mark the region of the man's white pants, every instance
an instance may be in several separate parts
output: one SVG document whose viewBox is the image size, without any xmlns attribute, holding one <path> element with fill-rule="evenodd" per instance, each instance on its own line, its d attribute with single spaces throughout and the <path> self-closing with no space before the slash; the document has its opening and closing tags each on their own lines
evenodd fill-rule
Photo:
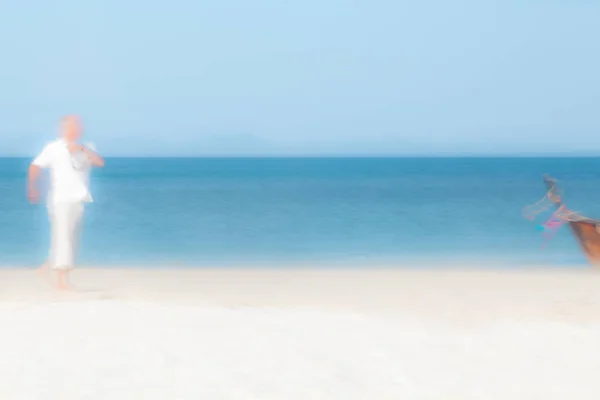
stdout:
<svg viewBox="0 0 600 400">
<path fill-rule="evenodd" d="M 84 208 L 84 202 L 62 203 L 50 204 L 48 207 L 51 229 L 51 243 L 49 261 L 50 266 L 56 269 L 70 269 L 74 268 L 78 247 Z"/>
</svg>

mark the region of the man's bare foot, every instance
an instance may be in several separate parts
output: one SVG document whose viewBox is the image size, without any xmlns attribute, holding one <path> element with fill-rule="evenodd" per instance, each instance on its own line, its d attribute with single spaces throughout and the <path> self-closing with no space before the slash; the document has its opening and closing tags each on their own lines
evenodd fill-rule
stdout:
<svg viewBox="0 0 600 400">
<path fill-rule="evenodd" d="M 49 267 L 48 263 L 45 263 L 40 266 L 40 267 L 36 269 L 36 273 L 39 275 L 47 275 L 49 272 Z"/>
<path fill-rule="evenodd" d="M 49 284 L 52 284 L 51 279 L 50 272 L 50 268 L 48 263 L 44 263 L 43 265 L 39 267 L 36 271 L 37 276 Z"/>
<path fill-rule="evenodd" d="M 74 291 L 73 287 L 70 283 L 68 277 L 68 270 L 64 270 L 60 269 L 57 272 L 58 283 L 57 284 L 57 289 L 60 291 Z"/>
</svg>

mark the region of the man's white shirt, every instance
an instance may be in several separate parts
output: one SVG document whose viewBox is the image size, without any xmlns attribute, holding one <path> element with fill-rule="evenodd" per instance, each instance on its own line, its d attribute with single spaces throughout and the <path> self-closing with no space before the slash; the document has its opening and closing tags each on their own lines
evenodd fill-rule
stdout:
<svg viewBox="0 0 600 400">
<path fill-rule="evenodd" d="M 48 197 L 49 204 L 63 203 L 84 202 L 91 202 L 92 199 L 89 188 L 89 177 L 91 166 L 91 162 L 87 156 L 81 153 L 74 155 L 69 152 L 67 142 L 61 139 L 48 143 L 43 150 L 34 160 L 32 164 L 45 169 L 50 169 L 51 181 L 50 191 Z"/>
</svg>

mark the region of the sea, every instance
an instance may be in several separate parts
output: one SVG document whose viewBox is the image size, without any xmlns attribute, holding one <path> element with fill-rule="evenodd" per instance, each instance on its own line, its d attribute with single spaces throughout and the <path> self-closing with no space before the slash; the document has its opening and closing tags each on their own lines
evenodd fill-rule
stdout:
<svg viewBox="0 0 600 400">
<path fill-rule="evenodd" d="M 91 189 L 95 201 L 87 206 L 80 252 L 81 265 L 112 267 L 293 267 L 379 267 L 383 266 L 438 267 L 457 265 L 518 267 L 526 265 L 583 266 L 586 261 L 566 226 L 542 248 L 542 234 L 539 228 L 547 213 L 535 221 L 524 219 L 522 209 L 545 196 L 542 174 L 547 173 L 559 179 L 567 206 L 590 217 L 600 217 L 600 158 L 338 158 L 108 158 L 105 168 L 93 171 Z M 2 158 L 0 164 L 0 266 L 37 266 L 46 258 L 49 240 L 47 211 L 43 204 L 31 205 L 26 198 L 26 174 L 30 160 L 25 158 Z"/>
</svg>

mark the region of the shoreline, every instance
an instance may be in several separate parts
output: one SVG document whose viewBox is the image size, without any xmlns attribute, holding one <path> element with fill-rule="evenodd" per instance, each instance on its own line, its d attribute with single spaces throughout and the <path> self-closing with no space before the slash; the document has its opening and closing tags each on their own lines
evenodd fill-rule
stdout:
<svg viewBox="0 0 600 400">
<path fill-rule="evenodd" d="M 493 321 L 497 319 L 528 318 L 535 320 L 566 320 L 600 322 L 600 271 L 593 268 L 548 268 L 541 265 L 528 268 L 481 269 L 465 268 L 357 268 L 202 268 L 77 268 L 72 274 L 72 283 L 82 291 L 73 293 L 59 293 L 34 274 L 36 270 L 22 268 L 0 269 L 0 304 L 10 302 L 77 300 L 104 300 L 204 307 L 303 308 L 353 312 L 369 315 L 408 316 L 428 319 Z"/>
</svg>

